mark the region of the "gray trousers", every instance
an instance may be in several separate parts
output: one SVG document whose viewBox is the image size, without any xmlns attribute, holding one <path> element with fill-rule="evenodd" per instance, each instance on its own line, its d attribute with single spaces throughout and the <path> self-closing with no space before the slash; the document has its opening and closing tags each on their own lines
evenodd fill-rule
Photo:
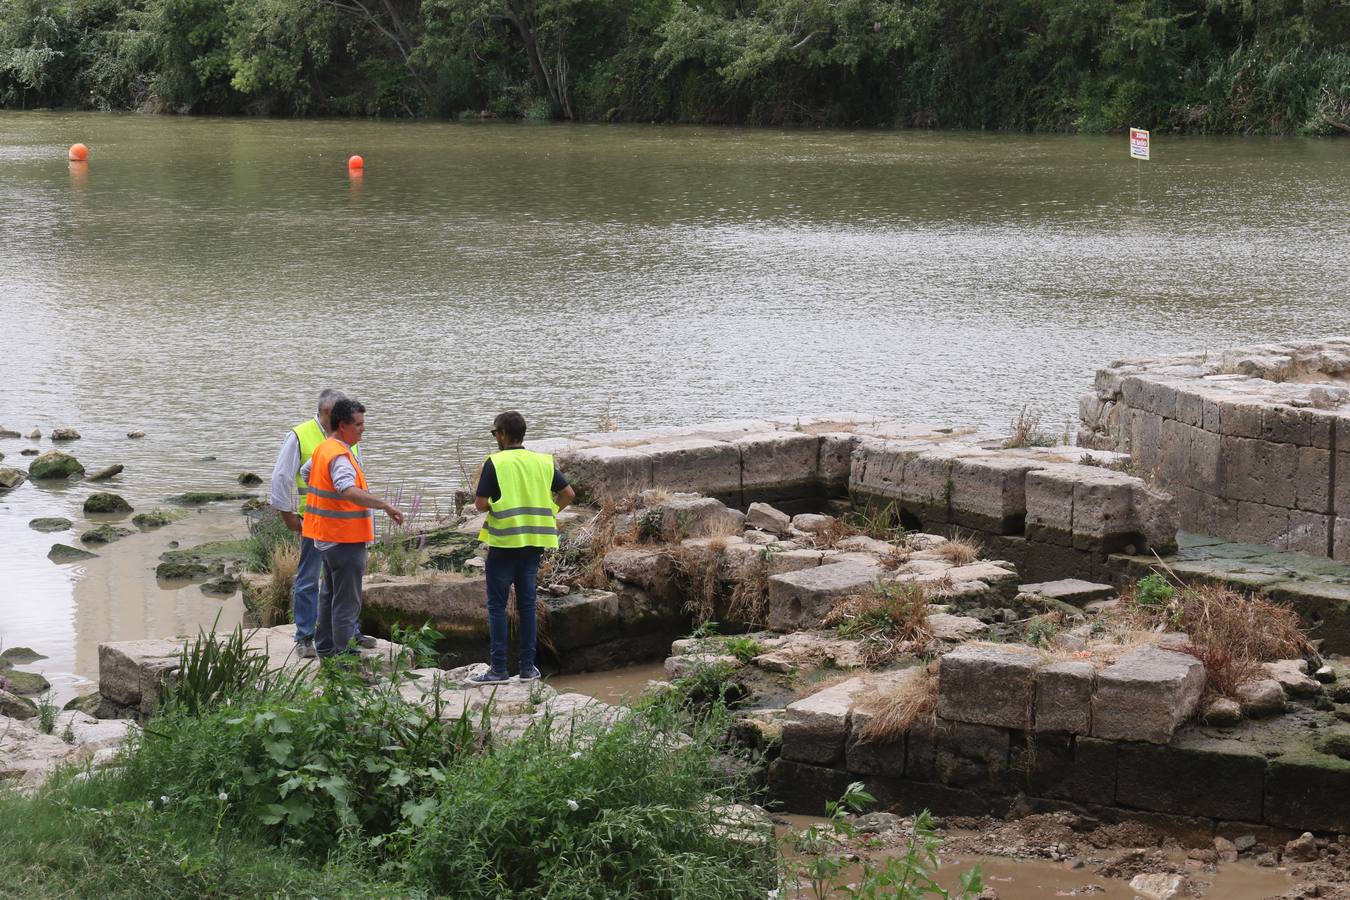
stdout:
<svg viewBox="0 0 1350 900">
<path fill-rule="evenodd" d="M 322 577 L 318 597 L 317 620 L 315 631 L 315 649 L 320 657 L 329 657 L 348 651 L 351 641 L 359 634 L 359 620 L 362 602 L 362 578 L 367 564 L 367 546 L 363 543 L 339 543 L 322 552 Z"/>
</svg>

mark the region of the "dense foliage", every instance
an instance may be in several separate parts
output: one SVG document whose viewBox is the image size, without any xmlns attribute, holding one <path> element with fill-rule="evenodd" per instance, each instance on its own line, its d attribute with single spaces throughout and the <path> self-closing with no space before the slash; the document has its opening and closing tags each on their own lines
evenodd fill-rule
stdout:
<svg viewBox="0 0 1350 900">
<path fill-rule="evenodd" d="M 1134 125 L 1193 132 L 1336 134 L 1350 132 L 1350 2 L 1343 0 L 632 0 L 8 0 L 0 6 L 0 105 L 297 115 L 473 116 L 1100 131 Z"/>
</svg>

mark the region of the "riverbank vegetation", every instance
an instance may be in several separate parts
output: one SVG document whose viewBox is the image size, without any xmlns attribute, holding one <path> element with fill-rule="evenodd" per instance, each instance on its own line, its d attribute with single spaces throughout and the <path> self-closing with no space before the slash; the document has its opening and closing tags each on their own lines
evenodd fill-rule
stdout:
<svg viewBox="0 0 1350 900">
<path fill-rule="evenodd" d="M 234 114 L 470 117 L 1102 132 L 1134 125 L 1192 133 L 1350 134 L 1350 6 L 1336 0 L 1130 0 L 1094 4 L 1067 0 L 843 0 L 369 0 L 11 0 L 0 8 L 0 104 L 13 108 L 64 107 Z"/>
<path fill-rule="evenodd" d="M 626 713 L 562 719 L 543 717 L 507 738 L 492 723 L 493 709 L 452 716 L 437 698 L 419 705 L 404 700 L 399 683 L 415 676 L 398 666 L 387 678 L 338 666 L 323 669 L 313 681 L 297 671 L 270 670 L 238 631 L 222 641 L 204 635 L 184 650 L 180 676 L 170 683 L 154 716 L 105 769 L 66 768 L 31 797 L 0 790 L 0 859 L 9 892 L 32 898 L 235 896 L 542 898 L 816 896 L 833 895 L 844 882 L 847 856 L 833 842 L 858 835 L 846 816 L 872 801 L 855 784 L 823 825 L 808 832 L 812 847 L 776 836 L 764 812 L 739 804 L 751 797 L 745 753 L 729 742 L 730 714 L 722 703 L 695 704 L 682 684 L 648 696 Z M 948 896 L 928 880 L 938 844 L 922 816 L 908 845 L 881 865 L 866 864 L 856 897 Z M 963 876 L 961 897 L 979 891 L 978 874 Z M 809 886 L 798 877 L 797 866 L 807 867 Z"/>
</svg>

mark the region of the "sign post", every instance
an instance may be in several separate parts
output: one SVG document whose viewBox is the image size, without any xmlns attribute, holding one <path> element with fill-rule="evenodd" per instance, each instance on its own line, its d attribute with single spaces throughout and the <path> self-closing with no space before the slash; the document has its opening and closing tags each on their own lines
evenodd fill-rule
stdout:
<svg viewBox="0 0 1350 900">
<path fill-rule="evenodd" d="M 1137 161 L 1137 202 L 1141 201 L 1142 189 L 1142 161 L 1150 160 L 1150 131 L 1131 127 L 1129 133 L 1129 147 L 1130 157 Z"/>
</svg>

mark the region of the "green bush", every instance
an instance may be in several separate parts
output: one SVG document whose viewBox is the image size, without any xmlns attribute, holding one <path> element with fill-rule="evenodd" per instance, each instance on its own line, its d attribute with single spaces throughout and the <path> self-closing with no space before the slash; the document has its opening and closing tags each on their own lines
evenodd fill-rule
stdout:
<svg viewBox="0 0 1350 900">
<path fill-rule="evenodd" d="M 1143 578 L 1137 583 L 1135 591 L 1135 604 L 1146 607 L 1159 607 L 1166 606 L 1176 595 L 1176 591 L 1160 573 L 1151 573 Z"/>
</svg>

